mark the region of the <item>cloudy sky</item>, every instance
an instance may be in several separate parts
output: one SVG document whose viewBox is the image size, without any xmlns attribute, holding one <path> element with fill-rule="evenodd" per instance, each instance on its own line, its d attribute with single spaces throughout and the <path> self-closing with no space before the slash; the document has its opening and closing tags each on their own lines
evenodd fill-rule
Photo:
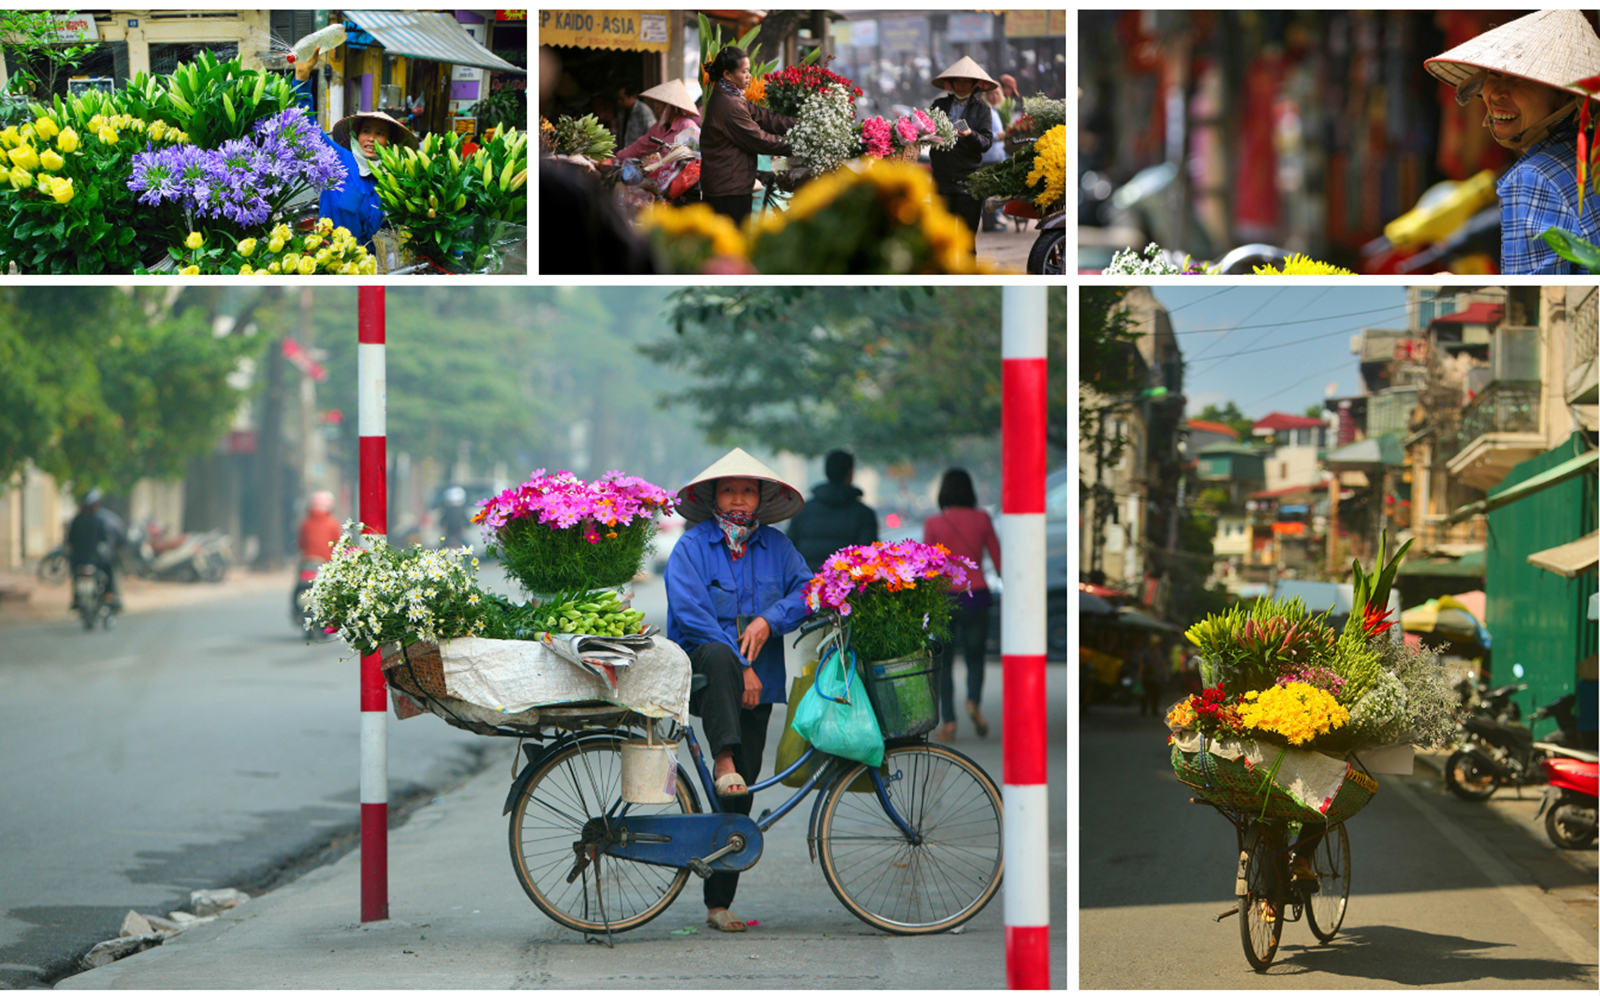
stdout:
<svg viewBox="0 0 1600 996">
<path fill-rule="evenodd" d="M 1194 416 L 1209 404 L 1223 405 L 1231 399 L 1246 416 L 1256 420 L 1275 410 L 1298 414 L 1327 396 L 1349 396 L 1360 392 L 1359 367 L 1350 342 L 1364 328 L 1405 328 L 1406 322 L 1404 287 L 1322 286 L 1280 287 L 1253 285 L 1223 287 L 1195 281 L 1193 285 L 1154 286 L 1154 295 L 1168 309 L 1186 365 L 1185 380 L 1188 414 Z"/>
</svg>

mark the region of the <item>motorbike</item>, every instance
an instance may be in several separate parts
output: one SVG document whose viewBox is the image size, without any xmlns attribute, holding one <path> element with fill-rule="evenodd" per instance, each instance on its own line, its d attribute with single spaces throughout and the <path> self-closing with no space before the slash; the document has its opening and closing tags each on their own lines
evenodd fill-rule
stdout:
<svg viewBox="0 0 1600 996">
<path fill-rule="evenodd" d="M 1063 275 L 1065 271 L 1066 212 L 1063 206 L 1061 210 L 1041 215 L 1031 201 L 1017 199 L 1006 201 L 1002 208 L 1003 213 L 1015 219 L 1034 220 L 1039 234 L 1030 250 L 1026 266 L 1026 273 L 1040 275 Z"/>
<path fill-rule="evenodd" d="M 305 559 L 300 562 L 297 575 L 297 582 L 291 596 L 290 612 L 291 620 L 296 628 L 307 634 L 309 639 L 316 642 L 326 642 L 334 638 L 335 634 L 326 633 L 324 626 L 317 623 L 311 612 L 309 602 L 309 594 L 323 561 L 312 559 Z"/>
<path fill-rule="evenodd" d="M 104 569 L 97 564 L 88 563 L 77 566 L 74 576 L 74 608 L 79 614 L 85 630 L 93 630 L 97 624 L 108 630 L 112 628 L 118 605 L 110 598 L 109 579 Z"/>
<path fill-rule="evenodd" d="M 1546 833 L 1557 847 L 1571 850 L 1591 847 L 1597 839 L 1596 805 L 1597 769 L 1600 765 L 1600 755 L 1573 750 L 1568 755 L 1543 758 L 1540 763 L 1549 784 L 1534 819 L 1543 817 Z"/>
<path fill-rule="evenodd" d="M 226 534 L 216 531 L 194 534 L 170 535 L 152 519 L 148 519 L 140 529 L 133 530 L 132 545 L 129 562 L 132 571 L 142 577 L 158 580 L 201 581 L 216 583 L 223 580 L 231 560 L 231 542 Z"/>
<path fill-rule="evenodd" d="M 1447 759 L 1444 769 L 1444 779 L 1448 789 L 1463 800 L 1484 801 L 1502 786 L 1517 787 L 1546 783 L 1546 775 L 1540 761 L 1553 755 L 1571 756 L 1584 754 L 1550 740 L 1535 741 L 1531 729 L 1512 718 L 1502 718 L 1493 713 L 1494 705 L 1478 708 L 1462 717 L 1457 728 L 1464 741 Z M 1533 722 L 1548 718 L 1563 722 L 1562 716 L 1571 717 L 1570 705 L 1563 699 L 1536 710 Z M 1493 690 L 1491 703 L 1509 699 L 1510 694 L 1527 688 L 1524 683 Z M 1568 736 L 1574 731 L 1562 731 Z"/>
<path fill-rule="evenodd" d="M 72 573 L 68 547 L 63 543 L 51 551 L 42 558 L 36 568 L 38 578 L 42 583 L 54 585 L 64 582 Z"/>
</svg>

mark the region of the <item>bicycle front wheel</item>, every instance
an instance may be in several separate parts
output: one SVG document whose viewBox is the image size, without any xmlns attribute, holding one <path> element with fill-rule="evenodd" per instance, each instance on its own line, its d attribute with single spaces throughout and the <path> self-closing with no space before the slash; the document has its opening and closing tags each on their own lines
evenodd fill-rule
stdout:
<svg viewBox="0 0 1600 996">
<path fill-rule="evenodd" d="M 559 749 L 543 760 L 513 803 L 509 833 L 511 854 L 517 877 L 534 905 L 559 924 L 581 932 L 624 931 L 643 925 L 663 912 L 680 895 L 689 873 L 685 870 L 614 858 L 602 851 L 610 822 L 622 815 L 648 815 L 699 812 L 680 766 L 675 801 L 664 805 L 636 806 L 621 802 L 621 746 L 627 738 L 585 740 Z"/>
<path fill-rule="evenodd" d="M 1277 854 L 1279 834 L 1259 824 L 1253 824 L 1244 834 L 1243 853 L 1246 892 L 1238 898 L 1241 935 L 1247 960 L 1257 972 L 1265 971 L 1275 956 L 1285 911 L 1278 884 Z"/>
<path fill-rule="evenodd" d="M 818 851 L 825 880 L 848 910 L 863 921 L 885 932 L 904 935 L 938 933 L 958 926 L 978 914 L 997 892 L 1003 873 L 1003 812 L 1000 792 L 988 775 L 966 756 L 942 746 L 919 744 L 887 748 L 885 759 L 885 788 L 891 805 L 914 834 L 909 839 L 884 809 L 875 792 L 849 792 L 857 779 L 871 779 L 867 765 L 854 766 L 832 785 L 818 821 Z"/>
<path fill-rule="evenodd" d="M 1327 943 L 1331 941 L 1341 926 L 1347 907 L 1350 863 L 1348 839 L 1344 824 L 1338 823 L 1328 829 L 1315 843 L 1315 850 L 1308 857 L 1317 877 L 1317 891 L 1310 896 L 1307 906 L 1310 928 L 1321 942 Z"/>
</svg>

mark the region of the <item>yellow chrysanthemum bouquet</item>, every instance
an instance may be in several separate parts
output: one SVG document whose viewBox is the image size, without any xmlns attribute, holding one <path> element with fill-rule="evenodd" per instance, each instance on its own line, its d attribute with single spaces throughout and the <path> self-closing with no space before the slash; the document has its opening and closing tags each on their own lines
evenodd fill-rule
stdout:
<svg viewBox="0 0 1600 996">
<path fill-rule="evenodd" d="M 1364 805 L 1377 784 L 1359 773 L 1363 752 L 1395 745 L 1443 743 L 1452 731 L 1454 697 L 1444 672 L 1430 651 L 1405 646 L 1398 638 L 1388 605 L 1393 579 L 1409 543 L 1386 562 L 1380 542 L 1379 570 L 1369 575 L 1354 563 L 1353 610 L 1340 628 L 1331 624 L 1329 612 L 1314 614 L 1299 600 L 1264 600 L 1207 617 L 1187 632 L 1201 654 L 1203 691 L 1176 704 L 1167 715 L 1174 769 L 1204 799 L 1229 809 L 1297 819 L 1344 818 Z"/>
</svg>

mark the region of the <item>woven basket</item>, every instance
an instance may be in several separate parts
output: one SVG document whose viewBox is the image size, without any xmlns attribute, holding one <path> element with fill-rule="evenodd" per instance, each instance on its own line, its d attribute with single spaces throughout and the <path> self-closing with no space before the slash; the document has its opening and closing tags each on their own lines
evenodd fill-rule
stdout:
<svg viewBox="0 0 1600 996">
<path fill-rule="evenodd" d="M 1229 760 L 1206 751 L 1188 753 L 1173 745 L 1172 763 L 1179 780 L 1194 789 L 1198 797 L 1220 808 L 1272 820 L 1291 820 L 1303 822 L 1341 822 L 1356 814 L 1370 801 L 1377 789 L 1376 781 L 1352 768 L 1347 772 L 1342 785 L 1325 812 L 1320 812 L 1291 795 L 1268 777 L 1268 770 L 1248 765 L 1243 758 Z"/>
<path fill-rule="evenodd" d="M 381 668 L 391 684 L 412 695 L 442 699 L 449 697 L 446 690 L 439 647 L 434 642 L 417 642 L 403 648 L 385 646 Z"/>
</svg>

